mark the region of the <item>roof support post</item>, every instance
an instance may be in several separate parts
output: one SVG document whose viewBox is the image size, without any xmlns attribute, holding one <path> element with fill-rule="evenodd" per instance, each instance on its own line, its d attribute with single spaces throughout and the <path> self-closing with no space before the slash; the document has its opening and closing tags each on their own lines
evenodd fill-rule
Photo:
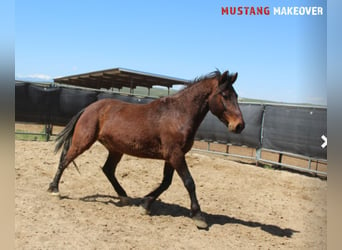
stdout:
<svg viewBox="0 0 342 250">
<path fill-rule="evenodd" d="M 131 79 L 130 82 L 130 94 L 134 94 L 133 85 L 133 79 Z"/>
</svg>

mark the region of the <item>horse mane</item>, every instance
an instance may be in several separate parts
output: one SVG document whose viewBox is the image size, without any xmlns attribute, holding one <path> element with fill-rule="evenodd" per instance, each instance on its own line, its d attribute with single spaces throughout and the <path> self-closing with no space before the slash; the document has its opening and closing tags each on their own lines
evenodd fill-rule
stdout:
<svg viewBox="0 0 342 250">
<path fill-rule="evenodd" d="M 221 73 L 218 69 L 208 74 L 200 76 L 201 77 L 197 77 L 192 81 L 191 81 L 189 85 L 192 85 L 204 80 L 215 78 L 219 79 L 221 77 Z"/>
<path fill-rule="evenodd" d="M 221 73 L 219 70 L 216 70 L 212 72 L 205 75 L 204 75 L 197 77 L 193 80 L 188 82 L 188 84 L 184 87 L 180 89 L 177 93 L 169 97 L 176 97 L 185 93 L 183 92 L 192 91 L 188 89 L 190 89 L 195 86 L 197 86 L 197 83 L 210 79 L 217 78 L 215 79 L 219 80 L 222 74 Z"/>
<path fill-rule="evenodd" d="M 187 84 L 187 86 L 181 89 L 180 90 L 179 92 L 187 89 L 190 88 L 200 82 L 205 80 L 210 79 L 217 78 L 217 80 L 219 80 L 221 76 L 221 72 L 218 70 L 216 70 L 212 72 L 205 75 L 200 76 L 195 78 Z"/>
</svg>

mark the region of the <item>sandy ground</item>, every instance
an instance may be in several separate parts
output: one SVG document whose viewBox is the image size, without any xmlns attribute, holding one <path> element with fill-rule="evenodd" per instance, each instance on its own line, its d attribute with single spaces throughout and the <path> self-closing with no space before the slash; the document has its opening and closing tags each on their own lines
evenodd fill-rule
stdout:
<svg viewBox="0 0 342 250">
<path fill-rule="evenodd" d="M 198 200 L 210 226 L 208 230 L 198 230 L 189 217 L 189 197 L 179 177 L 175 175 L 171 187 L 153 204 L 151 215 L 142 215 L 138 206 L 120 206 L 117 195 L 101 170 L 107 155 L 106 151 L 98 142 L 76 160 L 80 173 L 71 165 L 64 173 L 60 186 L 61 198 L 53 196 L 46 191 L 56 171 L 59 155 L 53 154 L 54 142 L 15 141 L 15 245 L 16 249 L 327 249 L 327 182 L 320 179 L 283 171 L 261 168 L 228 160 L 223 157 L 192 152 L 187 155 L 187 161 L 196 184 Z M 156 187 L 162 178 L 163 162 L 124 156 L 117 170 L 117 177 L 130 196 L 136 201 Z"/>
</svg>

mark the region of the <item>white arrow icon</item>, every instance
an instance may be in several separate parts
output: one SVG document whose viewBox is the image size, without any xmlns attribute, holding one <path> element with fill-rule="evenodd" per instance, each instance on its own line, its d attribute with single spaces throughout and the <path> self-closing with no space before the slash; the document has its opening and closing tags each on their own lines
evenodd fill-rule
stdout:
<svg viewBox="0 0 342 250">
<path fill-rule="evenodd" d="M 323 149 L 327 146 L 327 137 L 324 135 L 322 135 L 321 138 L 324 142 L 323 143 L 321 146 Z"/>
</svg>

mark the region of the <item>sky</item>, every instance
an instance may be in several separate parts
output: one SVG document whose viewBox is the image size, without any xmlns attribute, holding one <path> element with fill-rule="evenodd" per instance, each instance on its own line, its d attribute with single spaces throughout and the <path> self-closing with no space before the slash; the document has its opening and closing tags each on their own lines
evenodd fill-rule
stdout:
<svg viewBox="0 0 342 250">
<path fill-rule="evenodd" d="M 326 36 L 326 1 L 318 0 L 242 1 L 172 1 L 156 0 L 142 1 L 68 0 L 31 1 L 19 0 L 15 2 L 15 79 L 30 79 L 52 81 L 53 78 L 118 67 L 181 78 L 190 80 L 218 69 L 222 71 L 238 72 L 238 79 L 234 85 L 240 97 L 292 103 L 309 103 L 323 105 L 327 105 L 326 62 L 327 49 Z M 272 13 L 273 7 L 298 6 L 323 6 L 323 16 L 278 16 L 273 14 L 260 16 L 246 15 L 222 15 L 221 7 L 249 6 L 269 6 Z"/>
</svg>

